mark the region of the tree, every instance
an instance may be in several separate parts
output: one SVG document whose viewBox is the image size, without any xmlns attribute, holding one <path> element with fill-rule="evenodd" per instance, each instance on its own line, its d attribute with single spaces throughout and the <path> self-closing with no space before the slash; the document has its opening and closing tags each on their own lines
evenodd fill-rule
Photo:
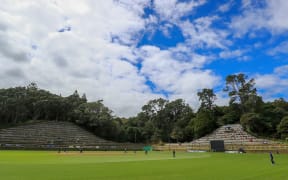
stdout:
<svg viewBox="0 0 288 180">
<path fill-rule="evenodd" d="M 183 99 L 177 99 L 170 102 L 161 98 L 159 99 L 152 100 L 142 107 L 142 111 L 137 116 L 137 125 L 133 124 L 132 125 L 132 121 L 136 122 L 135 118 L 129 118 L 130 125 L 138 127 L 141 135 L 139 136 L 145 141 L 158 142 L 162 141 L 163 142 L 169 142 L 172 140 L 176 140 L 174 135 L 182 133 L 181 138 L 178 138 L 179 141 L 185 141 L 187 136 L 191 141 L 191 133 L 189 133 L 190 128 L 185 129 L 191 120 L 194 116 L 193 110 L 191 108 L 187 103 L 185 103 Z"/>
<path fill-rule="evenodd" d="M 229 106 L 215 106 L 214 103 L 216 97 L 212 89 L 204 89 L 197 94 L 201 103 L 201 105 L 196 115 L 190 106 L 182 99 L 178 99 L 170 101 L 161 98 L 152 100 L 142 107 L 142 111 L 135 117 L 127 118 L 121 118 L 113 116 L 111 110 L 107 107 L 105 107 L 102 100 L 87 103 L 87 99 L 85 93 L 80 97 L 77 91 L 67 97 L 63 97 L 38 88 L 36 83 L 32 83 L 25 87 L 17 87 L 5 89 L 0 89 L 0 126 L 9 126 L 31 120 L 48 120 L 69 121 L 74 122 L 86 128 L 98 136 L 115 141 L 146 142 L 178 142 L 190 141 L 195 137 L 201 137 L 211 132 L 219 125 L 223 125 L 238 122 L 240 122 L 246 130 L 257 135 L 266 136 L 276 138 L 287 138 L 287 129 L 288 103 L 283 98 L 277 99 L 272 102 L 263 102 L 261 97 L 256 94 L 256 88 L 254 88 L 254 79 L 248 80 L 246 75 L 242 74 L 227 76 L 225 90 L 229 92 L 230 100 Z"/>
<path fill-rule="evenodd" d="M 275 103 L 276 99 L 274 102 L 268 102 L 264 104 L 263 103 L 262 109 L 260 113 L 261 115 L 264 119 L 268 129 L 267 129 L 266 133 L 271 137 L 275 138 L 280 137 L 279 134 L 278 132 L 277 134 L 277 127 L 281 121 L 283 117 L 287 116 L 288 114 L 288 112 L 280 106 L 277 106 L 277 103 Z"/>
<path fill-rule="evenodd" d="M 218 107 L 217 105 L 216 110 L 216 115 L 217 113 L 219 114 L 217 119 L 217 123 L 220 125 L 231 124 L 235 123 L 240 122 L 241 115 L 242 113 L 239 104 L 231 104 L 228 106 Z M 220 111 L 222 112 L 219 112 Z"/>
<path fill-rule="evenodd" d="M 27 87 L 28 90 L 37 91 L 38 89 L 38 87 L 36 83 L 35 82 L 31 82 L 33 83 L 30 83 Z"/>
<path fill-rule="evenodd" d="M 237 75 L 228 75 L 226 78 L 226 86 L 224 89 L 225 93 L 227 91 L 230 98 L 230 104 L 238 103 L 240 105 L 242 113 L 245 113 L 250 112 L 251 108 L 255 107 L 258 99 L 257 96 L 257 91 L 255 87 L 254 88 L 255 83 L 254 79 L 247 80 L 247 76 L 241 73 Z"/>
<path fill-rule="evenodd" d="M 164 120 L 163 118 L 164 123 L 162 127 L 163 131 L 163 141 L 167 141 L 170 142 L 171 132 L 172 134 L 174 130 L 174 137 L 178 136 L 178 138 L 176 138 L 177 141 L 180 140 L 182 141 L 184 139 L 184 135 L 183 133 L 185 128 L 188 124 L 192 118 L 194 116 L 193 111 L 189 105 L 185 103 L 186 102 L 182 99 L 177 99 L 175 100 L 170 102 L 166 104 L 164 111 L 163 109 L 163 114 Z M 181 134 L 181 139 L 179 135 L 179 134 Z"/>
<path fill-rule="evenodd" d="M 142 138 L 140 136 L 139 138 L 140 134 L 140 129 L 137 127 L 127 127 L 126 131 L 127 135 L 128 141 L 136 143 L 140 141 L 139 140 Z"/>
<path fill-rule="evenodd" d="M 84 92 L 81 98 L 84 103 L 88 103 L 87 102 L 86 94 Z"/>
<path fill-rule="evenodd" d="M 104 138 L 111 139 L 115 138 L 117 134 L 118 129 L 116 129 L 117 127 L 116 128 L 117 123 L 113 121 L 112 111 L 107 107 L 106 107 L 102 104 L 102 100 L 99 100 L 99 101 L 87 103 L 84 103 L 80 105 L 76 108 L 74 112 L 76 117 L 76 123 L 82 125 L 86 127 L 92 131 L 97 135 Z"/>
<path fill-rule="evenodd" d="M 213 89 L 208 89 L 204 88 L 206 89 L 202 89 L 202 91 L 197 93 L 197 94 L 199 98 L 200 103 L 201 101 L 200 110 L 202 109 L 211 110 L 212 110 L 214 105 L 213 106 L 215 99 L 216 101 L 216 96 L 213 91 Z"/>
<path fill-rule="evenodd" d="M 279 99 L 274 100 L 273 105 L 276 107 L 282 108 L 284 110 L 288 112 L 288 102 L 286 102 L 283 98 L 279 98 Z"/>
<path fill-rule="evenodd" d="M 163 134 L 167 134 L 163 129 L 164 126 L 166 126 L 167 119 L 166 119 L 164 110 L 168 102 L 167 100 L 160 98 L 159 99 L 151 100 L 147 104 L 142 107 L 142 111 L 148 121 L 150 121 L 153 127 L 153 134 L 151 138 L 155 142 L 161 140 L 162 140 L 163 136 L 166 136 Z M 165 135 L 168 136 L 169 138 L 169 135 Z"/>
<path fill-rule="evenodd" d="M 157 114 L 163 110 L 168 102 L 167 100 L 160 98 L 159 99 L 151 100 L 147 104 L 142 107 L 142 111 L 144 112 L 147 117 L 152 118 L 156 116 Z"/>
<path fill-rule="evenodd" d="M 171 133 L 171 138 L 176 140 L 176 142 L 182 141 L 182 140 L 184 137 L 184 133 L 183 129 L 180 129 L 182 128 L 175 126 L 177 127 L 174 127 L 173 131 Z"/>
<path fill-rule="evenodd" d="M 204 89 L 196 94 L 199 96 L 199 100 L 201 101 L 201 105 L 199 109 L 195 118 L 193 118 L 193 128 L 194 136 L 198 138 L 204 135 L 213 131 L 217 126 L 216 120 L 214 112 L 216 106 L 214 104 L 215 98 L 216 100 L 216 96 L 214 93 L 212 89 Z"/>
<path fill-rule="evenodd" d="M 280 134 L 282 139 L 284 139 L 288 137 L 288 116 L 284 116 L 286 117 L 283 117 L 280 123 L 277 128 L 278 133 Z"/>
<path fill-rule="evenodd" d="M 216 125 L 216 121 L 211 117 L 211 113 L 208 113 L 204 111 L 199 111 L 196 116 L 196 117 L 192 119 L 194 135 L 197 138 L 201 137 L 211 132 L 217 127 Z"/>
<path fill-rule="evenodd" d="M 244 129 L 251 133 L 257 133 L 263 135 L 267 129 L 267 125 L 266 125 L 263 117 L 261 117 L 261 115 L 257 113 L 247 113 L 241 116 L 240 122 Z"/>
</svg>

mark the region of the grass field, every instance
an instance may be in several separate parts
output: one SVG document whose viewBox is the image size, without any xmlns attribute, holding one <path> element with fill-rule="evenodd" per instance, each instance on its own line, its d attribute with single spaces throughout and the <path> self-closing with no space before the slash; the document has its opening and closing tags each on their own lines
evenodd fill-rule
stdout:
<svg viewBox="0 0 288 180">
<path fill-rule="evenodd" d="M 269 154 L 236 154 L 214 153 L 195 153 L 177 152 L 174 159 L 171 152 L 149 152 L 148 156 L 141 152 L 126 152 L 85 152 L 81 154 L 78 152 L 72 152 L 62 153 L 42 151 L 0 151 L 0 180 L 84 180 L 99 180 L 103 179 L 108 180 L 133 180 L 171 180 L 186 180 L 184 179 L 206 180 L 288 180 L 287 169 L 288 171 L 288 155 L 284 154 L 274 155 L 276 165 L 270 165 Z"/>
</svg>

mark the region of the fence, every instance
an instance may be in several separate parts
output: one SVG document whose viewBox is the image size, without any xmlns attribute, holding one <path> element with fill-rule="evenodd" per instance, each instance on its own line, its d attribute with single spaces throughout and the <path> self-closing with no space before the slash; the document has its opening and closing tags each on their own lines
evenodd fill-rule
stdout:
<svg viewBox="0 0 288 180">
<path fill-rule="evenodd" d="M 271 144 L 267 145 L 263 144 L 248 144 L 250 145 L 245 144 L 241 145 L 242 144 L 225 144 L 225 150 L 230 151 L 237 151 L 241 148 L 248 152 L 267 152 L 271 151 L 276 152 L 288 153 L 288 144 Z M 176 150 L 180 151 L 197 150 L 210 151 L 210 145 L 196 144 L 182 143 L 184 144 L 170 144 L 158 145 L 154 145 L 153 148 L 155 150 L 163 151 Z"/>
</svg>

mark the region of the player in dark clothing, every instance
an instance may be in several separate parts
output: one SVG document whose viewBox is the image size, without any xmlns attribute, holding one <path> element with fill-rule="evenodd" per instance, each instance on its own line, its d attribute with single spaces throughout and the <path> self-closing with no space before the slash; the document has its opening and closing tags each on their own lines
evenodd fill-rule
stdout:
<svg viewBox="0 0 288 180">
<path fill-rule="evenodd" d="M 176 156 L 176 152 L 177 151 L 173 150 L 173 155 L 174 159 Z"/>
<path fill-rule="evenodd" d="M 273 165 L 275 164 L 274 158 L 272 152 L 269 153 L 270 157 L 270 160 Z"/>
</svg>

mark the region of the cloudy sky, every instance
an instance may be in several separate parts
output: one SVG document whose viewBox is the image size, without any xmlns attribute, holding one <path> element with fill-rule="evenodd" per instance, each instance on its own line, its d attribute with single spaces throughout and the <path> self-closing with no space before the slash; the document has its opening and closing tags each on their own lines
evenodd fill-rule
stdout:
<svg viewBox="0 0 288 180">
<path fill-rule="evenodd" d="M 4 88 L 27 85 L 31 82 L 36 82 L 40 88 L 65 96 L 72 94 L 77 89 L 81 94 L 85 92 L 89 101 L 103 99 L 105 105 L 112 109 L 115 115 L 129 117 L 137 114 L 143 105 L 149 100 L 161 97 L 171 100 L 181 97 L 195 109 L 198 105 L 197 92 L 204 88 L 213 88 L 218 95 L 217 104 L 226 104 L 225 94 L 221 91 L 225 84 L 225 77 L 230 74 L 245 73 L 251 78 L 255 78 L 258 91 L 266 101 L 281 97 L 288 99 L 288 0 L 149 0 L 24 0 L 0 0 L 0 88 Z"/>
</svg>

